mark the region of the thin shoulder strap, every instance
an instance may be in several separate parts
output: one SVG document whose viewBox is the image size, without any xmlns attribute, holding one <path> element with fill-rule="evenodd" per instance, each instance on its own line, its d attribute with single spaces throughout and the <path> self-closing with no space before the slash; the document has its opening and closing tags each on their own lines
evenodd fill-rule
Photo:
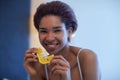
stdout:
<svg viewBox="0 0 120 80">
<path fill-rule="evenodd" d="M 81 68 L 79 59 L 79 55 L 83 49 L 79 49 L 78 53 L 77 54 L 77 59 L 78 67 L 80 75 L 80 80 L 83 80 Z"/>
<path fill-rule="evenodd" d="M 49 80 L 48 73 L 47 65 L 45 63 L 45 71 L 47 80 Z"/>
</svg>

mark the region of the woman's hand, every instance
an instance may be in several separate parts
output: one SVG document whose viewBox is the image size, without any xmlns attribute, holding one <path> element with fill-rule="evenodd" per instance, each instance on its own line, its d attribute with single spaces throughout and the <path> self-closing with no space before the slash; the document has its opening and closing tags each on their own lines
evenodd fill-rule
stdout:
<svg viewBox="0 0 120 80">
<path fill-rule="evenodd" d="M 26 51 L 24 59 L 24 66 L 26 70 L 30 76 L 30 77 L 34 77 L 35 78 L 39 77 L 40 68 L 40 64 L 36 55 L 37 51 L 37 48 L 30 48 L 30 49 Z"/>
<path fill-rule="evenodd" d="M 70 66 L 69 62 L 66 60 L 65 59 L 63 56 L 54 56 L 54 57 L 51 61 L 49 65 L 50 71 L 50 76 L 51 80 L 71 80 Z"/>
</svg>

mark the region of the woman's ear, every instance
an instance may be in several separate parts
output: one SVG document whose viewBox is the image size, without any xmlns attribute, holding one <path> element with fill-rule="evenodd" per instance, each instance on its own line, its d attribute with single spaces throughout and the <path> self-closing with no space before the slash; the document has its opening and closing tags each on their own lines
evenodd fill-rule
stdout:
<svg viewBox="0 0 120 80">
<path fill-rule="evenodd" d="M 71 26 L 68 30 L 68 40 L 69 42 L 72 35 L 73 32 L 73 28 Z"/>
</svg>

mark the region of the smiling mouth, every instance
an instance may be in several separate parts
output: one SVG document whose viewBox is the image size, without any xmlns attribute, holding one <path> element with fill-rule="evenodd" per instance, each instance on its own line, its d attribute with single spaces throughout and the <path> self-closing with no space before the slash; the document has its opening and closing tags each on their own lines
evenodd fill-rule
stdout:
<svg viewBox="0 0 120 80">
<path fill-rule="evenodd" d="M 58 44 L 59 43 L 55 43 L 53 44 L 44 44 L 48 47 L 51 48 L 55 48 Z"/>
<path fill-rule="evenodd" d="M 57 49 L 58 45 L 58 43 L 54 43 L 48 44 L 46 43 L 45 45 L 47 49 L 48 50 L 53 51 Z"/>
</svg>

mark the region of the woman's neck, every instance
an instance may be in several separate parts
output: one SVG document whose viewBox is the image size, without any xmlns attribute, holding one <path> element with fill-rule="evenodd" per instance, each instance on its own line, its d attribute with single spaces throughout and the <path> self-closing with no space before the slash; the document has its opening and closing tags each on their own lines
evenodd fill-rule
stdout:
<svg viewBox="0 0 120 80">
<path fill-rule="evenodd" d="M 64 56 L 68 55 L 68 54 L 70 50 L 70 46 L 69 45 L 65 45 L 56 55 L 60 55 Z"/>
</svg>

